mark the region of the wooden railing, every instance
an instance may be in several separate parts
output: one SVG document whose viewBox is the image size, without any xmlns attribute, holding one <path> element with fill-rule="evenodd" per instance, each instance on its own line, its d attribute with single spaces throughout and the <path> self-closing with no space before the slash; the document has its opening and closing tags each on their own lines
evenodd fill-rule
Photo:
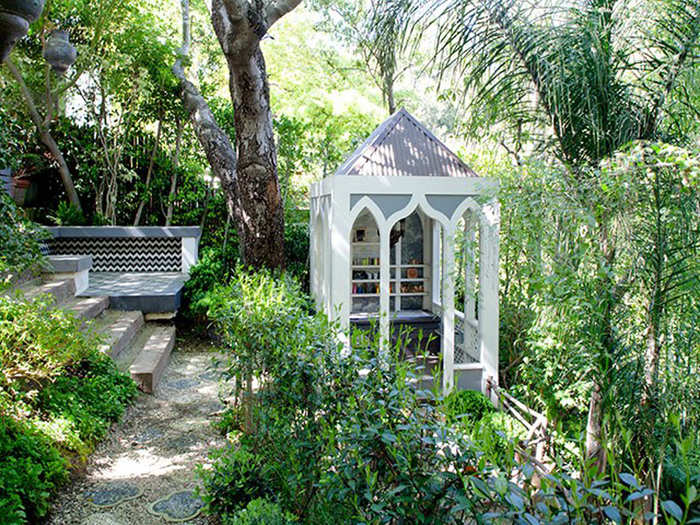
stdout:
<svg viewBox="0 0 700 525">
<path fill-rule="evenodd" d="M 551 435 L 548 429 L 549 423 L 545 415 L 533 410 L 501 388 L 496 385 L 492 378 L 488 378 L 486 382 L 487 386 L 487 396 L 491 397 L 492 393 L 497 399 L 498 407 L 521 423 L 527 430 L 526 438 L 515 444 L 516 453 L 533 464 L 540 474 L 546 474 L 551 472 L 552 462 L 549 456 L 551 449 Z"/>
</svg>

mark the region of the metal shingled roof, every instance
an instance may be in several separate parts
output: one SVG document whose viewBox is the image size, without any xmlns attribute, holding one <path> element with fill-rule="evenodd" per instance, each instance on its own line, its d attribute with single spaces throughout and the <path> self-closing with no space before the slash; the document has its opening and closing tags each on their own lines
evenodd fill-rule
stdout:
<svg viewBox="0 0 700 525">
<path fill-rule="evenodd" d="M 454 177 L 477 177 L 476 173 L 445 145 L 404 109 L 402 108 L 377 127 L 364 143 L 357 149 L 334 174 L 338 175 L 371 176 L 431 176 Z"/>
</svg>

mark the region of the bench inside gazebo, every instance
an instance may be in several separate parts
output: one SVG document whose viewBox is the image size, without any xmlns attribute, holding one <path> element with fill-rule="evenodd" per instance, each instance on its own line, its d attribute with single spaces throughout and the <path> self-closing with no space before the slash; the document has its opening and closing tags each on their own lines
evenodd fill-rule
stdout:
<svg viewBox="0 0 700 525">
<path fill-rule="evenodd" d="M 442 385 L 445 392 L 455 387 L 486 392 L 488 379 L 498 382 L 498 243 L 499 213 L 496 181 L 480 177 L 403 108 L 381 124 L 333 175 L 313 185 L 311 199 L 311 291 L 318 307 L 331 317 L 336 317 L 349 334 L 351 327 L 367 330 L 375 325 L 385 346 L 401 331 L 411 333 L 413 342 L 403 349 L 409 358 L 422 351 L 433 355 L 442 371 Z M 456 259 L 455 247 L 459 244 L 463 250 L 459 258 L 460 281 L 463 285 L 464 299 L 455 309 Z M 415 344 L 419 334 L 433 342 L 421 345 Z"/>
<path fill-rule="evenodd" d="M 190 268 L 197 262 L 198 246 L 201 230 L 197 227 L 108 227 L 61 227 L 47 228 L 51 236 L 47 244 L 54 270 L 58 275 L 75 278 L 77 295 L 81 297 L 109 297 L 112 310 L 140 311 L 149 316 L 174 316 L 181 304 L 184 284 L 188 278 Z"/>
</svg>

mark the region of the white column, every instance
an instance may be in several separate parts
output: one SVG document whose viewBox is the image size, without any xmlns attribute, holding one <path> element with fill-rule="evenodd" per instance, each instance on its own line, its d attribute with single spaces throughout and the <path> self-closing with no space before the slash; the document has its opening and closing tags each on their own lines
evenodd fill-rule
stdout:
<svg viewBox="0 0 700 525">
<path fill-rule="evenodd" d="M 452 388 L 454 384 L 454 333 L 455 329 L 454 322 L 455 315 L 454 310 L 454 297 L 455 293 L 454 280 L 454 268 L 455 264 L 454 245 L 454 229 L 445 229 L 445 234 L 443 240 L 443 245 L 442 300 L 442 337 L 443 375 L 443 389 L 444 393 L 448 393 Z"/>
<path fill-rule="evenodd" d="M 476 322 L 475 277 L 476 259 L 475 238 L 476 228 L 478 224 L 476 215 L 472 210 L 468 210 L 464 216 L 464 275 L 465 289 L 463 309 L 464 315 L 462 354 L 465 358 L 468 355 L 476 358 L 474 350 L 480 348 L 478 328 Z"/>
<path fill-rule="evenodd" d="M 312 197 L 310 203 L 309 229 L 310 233 L 309 267 L 309 278 L 310 280 L 309 287 L 317 309 L 319 308 L 318 293 L 317 289 L 318 277 L 317 256 L 316 252 L 318 244 L 317 239 L 318 232 L 316 216 L 316 211 L 317 199 Z"/>
<path fill-rule="evenodd" d="M 484 206 L 481 220 L 479 249 L 480 253 L 479 282 L 479 331 L 481 343 L 480 348 L 480 361 L 483 365 L 482 392 L 486 392 L 486 380 L 490 377 L 498 385 L 499 341 L 498 342 L 499 319 L 498 288 L 499 284 L 498 268 L 499 248 L 499 207 L 497 201 Z"/>
<path fill-rule="evenodd" d="M 475 228 L 477 223 L 473 211 L 469 210 L 464 217 L 464 253 L 465 283 L 464 310 L 465 320 L 474 320 L 476 304 L 475 297 L 475 248 L 474 244 L 475 240 Z"/>
<path fill-rule="evenodd" d="M 440 224 L 435 219 L 431 219 L 431 234 L 432 250 L 431 271 L 432 293 L 431 299 L 432 303 L 440 304 L 440 266 L 441 262 L 440 253 Z"/>
<path fill-rule="evenodd" d="M 379 226 L 380 238 L 380 319 L 379 323 L 381 343 L 382 350 L 386 351 L 389 347 L 390 323 L 390 230 L 385 223 Z"/>
<path fill-rule="evenodd" d="M 421 212 L 420 214 L 423 236 L 423 257 L 422 259 L 424 266 L 422 274 L 424 279 L 424 290 L 426 294 L 423 297 L 422 307 L 426 310 L 431 310 L 432 306 L 433 292 L 432 267 L 431 263 L 432 259 L 432 229 L 431 220 Z"/>
<path fill-rule="evenodd" d="M 336 318 L 339 322 L 341 330 L 349 331 L 349 317 L 351 305 L 351 242 L 350 235 L 352 226 L 349 217 L 349 196 L 347 192 L 334 190 L 331 195 L 329 220 L 330 224 L 329 246 L 323 246 L 327 253 L 323 255 L 328 257 L 328 263 L 326 279 L 329 285 L 327 292 L 329 298 L 328 311 L 329 317 Z M 347 345 L 347 340 L 343 342 Z"/>
</svg>

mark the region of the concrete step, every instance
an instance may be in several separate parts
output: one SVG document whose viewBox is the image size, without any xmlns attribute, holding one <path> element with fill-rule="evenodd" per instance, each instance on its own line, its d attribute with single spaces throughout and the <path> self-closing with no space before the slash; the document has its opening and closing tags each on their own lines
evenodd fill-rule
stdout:
<svg viewBox="0 0 700 525">
<path fill-rule="evenodd" d="M 130 375 L 142 391 L 152 393 L 169 362 L 171 353 L 175 342 L 175 326 L 159 326 L 154 328 L 133 362 L 129 368 Z"/>
<path fill-rule="evenodd" d="M 109 306 L 109 297 L 99 297 L 81 298 L 77 297 L 63 305 L 63 309 L 74 314 L 76 318 L 86 321 L 94 319 L 103 313 Z"/>
<path fill-rule="evenodd" d="M 98 319 L 96 325 L 96 330 L 105 336 L 105 342 L 100 346 L 100 350 L 114 359 L 116 359 L 123 350 L 127 348 L 134 338 L 139 332 L 144 324 L 143 314 L 139 311 L 132 311 L 128 312 L 107 310 L 104 314 L 102 318 Z"/>
<path fill-rule="evenodd" d="M 20 288 L 23 292 L 26 299 L 34 299 L 42 295 L 48 294 L 52 296 L 56 304 L 59 305 L 64 303 L 75 297 L 76 287 L 73 279 L 64 279 L 60 280 L 52 280 L 35 285 L 27 286 L 23 286 Z"/>
</svg>

